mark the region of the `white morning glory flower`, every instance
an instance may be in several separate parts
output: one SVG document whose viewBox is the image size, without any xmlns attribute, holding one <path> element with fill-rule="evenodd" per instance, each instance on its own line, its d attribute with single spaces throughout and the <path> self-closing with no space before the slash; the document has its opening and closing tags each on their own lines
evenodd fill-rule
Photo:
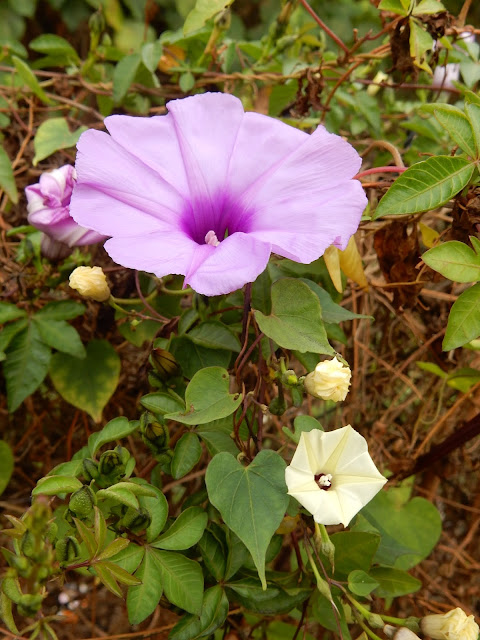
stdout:
<svg viewBox="0 0 480 640">
<path fill-rule="evenodd" d="M 313 516 L 315 521 L 325 525 L 342 524 L 346 527 L 351 520 L 380 490 L 387 480 L 379 473 L 369 454 L 366 440 L 349 425 L 330 432 L 324 432 L 316 429 L 301 434 L 300 440 L 290 465 L 286 468 L 285 477 L 289 494 L 299 501 Z"/>
</svg>

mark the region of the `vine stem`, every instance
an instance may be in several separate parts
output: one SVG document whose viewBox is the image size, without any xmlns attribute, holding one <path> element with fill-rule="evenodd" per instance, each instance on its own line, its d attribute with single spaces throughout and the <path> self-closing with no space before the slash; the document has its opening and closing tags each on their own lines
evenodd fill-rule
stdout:
<svg viewBox="0 0 480 640">
<path fill-rule="evenodd" d="M 305 9 L 317 23 L 326 34 L 335 41 L 338 46 L 348 55 L 351 52 L 345 43 L 321 20 L 321 19 L 318 15 L 312 8 L 306 0 L 300 0 L 300 2 Z"/>
<path fill-rule="evenodd" d="M 386 166 L 382 167 L 376 167 L 365 170 L 360 172 L 353 177 L 353 179 L 359 179 L 362 177 L 369 175 L 381 173 L 402 173 L 408 169 L 406 167 L 394 166 Z"/>
</svg>

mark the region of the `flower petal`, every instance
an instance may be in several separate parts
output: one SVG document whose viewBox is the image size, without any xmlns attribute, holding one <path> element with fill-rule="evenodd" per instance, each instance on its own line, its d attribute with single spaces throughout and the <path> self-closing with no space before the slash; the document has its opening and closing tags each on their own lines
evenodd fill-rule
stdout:
<svg viewBox="0 0 480 640">
<path fill-rule="evenodd" d="M 84 185 L 92 188 L 95 193 L 101 192 L 122 203 L 139 210 L 141 218 L 150 217 L 168 222 L 180 217 L 185 205 L 185 201 L 176 190 L 157 173 L 119 144 L 109 134 L 89 129 L 81 136 L 77 145 L 78 151 L 76 163 L 77 177 L 77 185 L 74 190 L 71 213 L 75 220 L 85 226 L 99 230 L 98 214 L 90 212 L 90 203 L 85 207 L 78 196 L 78 187 Z M 102 232 L 111 235 L 115 232 L 120 216 L 114 209 L 113 216 L 117 222 L 107 231 Z M 131 217 L 127 222 L 121 221 L 126 226 L 132 226 Z"/>
<path fill-rule="evenodd" d="M 257 241 L 248 234 L 240 233 L 234 233 L 215 247 L 208 245 L 199 245 L 213 249 L 199 266 L 187 273 L 185 280 L 195 291 L 209 296 L 225 294 L 240 288 L 246 283 L 254 281 L 266 268 L 269 258 L 271 249 L 269 243 Z"/>
</svg>

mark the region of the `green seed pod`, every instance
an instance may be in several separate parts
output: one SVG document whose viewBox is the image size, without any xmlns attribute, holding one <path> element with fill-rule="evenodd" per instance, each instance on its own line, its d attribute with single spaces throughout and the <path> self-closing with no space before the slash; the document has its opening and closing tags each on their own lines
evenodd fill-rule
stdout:
<svg viewBox="0 0 480 640">
<path fill-rule="evenodd" d="M 151 364 L 154 368 L 158 378 L 164 382 L 173 377 L 177 376 L 179 373 L 179 366 L 174 356 L 169 351 L 159 348 L 153 348 L 149 360 Z"/>
<path fill-rule="evenodd" d="M 118 477 L 123 474 L 125 470 L 125 466 L 121 458 L 118 453 L 114 450 L 108 450 L 101 455 L 98 467 L 99 471 L 102 476 L 109 476 L 114 474 Z"/>
<path fill-rule="evenodd" d="M 137 510 L 132 508 L 128 508 L 125 514 L 118 524 L 123 528 L 128 529 L 133 532 L 137 533 L 147 528 L 151 522 L 151 517 L 149 513 L 145 508 L 142 507 Z"/>
<path fill-rule="evenodd" d="M 84 459 L 82 464 L 83 468 L 83 475 L 87 483 L 94 479 L 98 478 L 99 475 L 98 466 L 96 462 L 89 458 Z"/>
<path fill-rule="evenodd" d="M 42 606 L 43 596 L 39 594 L 23 594 L 20 600 L 17 605 L 19 614 L 26 617 L 32 617 L 36 615 Z"/>
<path fill-rule="evenodd" d="M 58 540 L 55 548 L 56 558 L 61 564 L 70 562 L 74 560 L 79 557 L 80 553 L 80 546 L 77 540 L 72 536 L 65 536 L 67 537 Z"/>
<path fill-rule="evenodd" d="M 69 510 L 77 517 L 81 519 L 88 518 L 92 514 L 94 506 L 96 505 L 96 495 L 88 485 L 85 485 L 71 495 L 69 503 Z"/>
<path fill-rule="evenodd" d="M 285 413 L 287 407 L 282 393 L 282 396 L 278 396 L 273 399 L 270 403 L 268 408 L 271 414 L 279 416 Z"/>
</svg>

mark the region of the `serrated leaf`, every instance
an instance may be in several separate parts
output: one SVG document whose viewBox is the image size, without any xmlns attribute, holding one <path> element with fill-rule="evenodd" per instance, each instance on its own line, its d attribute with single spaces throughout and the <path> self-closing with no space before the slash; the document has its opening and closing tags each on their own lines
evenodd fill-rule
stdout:
<svg viewBox="0 0 480 640">
<path fill-rule="evenodd" d="M 12 59 L 13 63 L 20 77 L 23 81 L 41 101 L 47 104 L 52 104 L 52 100 L 48 97 L 42 88 L 33 72 L 26 62 L 25 62 L 13 54 Z"/>
<path fill-rule="evenodd" d="M 328 341 L 323 323 L 320 303 L 318 298 L 305 283 L 293 278 L 283 278 L 275 282 L 272 287 L 272 314 L 267 316 L 259 311 L 255 311 L 255 317 L 261 331 L 280 346 L 302 352 L 310 352 L 326 354 L 333 354 L 334 352 Z"/>
<path fill-rule="evenodd" d="M 373 219 L 386 215 L 396 215 L 416 213 L 437 208 L 447 202 L 468 184 L 474 171 L 475 165 L 460 157 L 439 156 L 429 158 L 414 165 L 401 174 L 383 197 L 377 207 Z"/>
<path fill-rule="evenodd" d="M 163 551 L 152 548 L 152 553 L 154 553 L 160 567 L 161 575 L 165 595 L 171 603 L 192 614 L 200 614 L 203 600 L 203 575 L 200 565 L 196 562 L 178 553 L 170 551 Z"/>
<path fill-rule="evenodd" d="M 198 542 L 202 536 L 206 527 L 208 521 L 208 517 L 206 513 L 202 508 L 194 506 L 188 508 L 182 512 L 166 532 L 151 544 L 151 546 L 159 549 L 172 550 L 182 550 L 190 548 Z"/>
<path fill-rule="evenodd" d="M 26 328 L 15 336 L 8 347 L 7 358 L 4 364 L 4 373 L 6 381 L 9 412 L 13 412 L 19 407 L 23 400 L 36 390 L 46 376 L 51 358 L 51 349 L 43 343 L 37 328 L 32 322 Z"/>
<path fill-rule="evenodd" d="M 230 415 L 239 407 L 242 401 L 242 394 L 229 394 L 229 374 L 225 369 L 218 367 L 206 367 L 195 374 L 187 387 L 185 394 L 185 412 L 178 412 L 167 414 L 165 418 L 191 425 L 204 424 Z"/>
<path fill-rule="evenodd" d="M 475 140 L 472 128 L 468 118 L 461 110 L 454 106 L 445 104 L 446 105 L 429 105 L 434 107 L 433 112 L 435 117 L 438 121 L 460 148 L 473 158 L 477 157 L 477 152 L 475 146 Z"/>
<path fill-rule="evenodd" d="M 108 545 L 100 553 L 96 555 L 96 560 L 106 560 L 119 553 L 125 549 L 130 543 L 129 539 L 123 538 L 117 538 Z"/>
<path fill-rule="evenodd" d="M 184 37 L 195 31 L 202 28 L 208 20 L 224 9 L 232 4 L 233 0 L 196 0 L 195 6 L 189 13 L 186 18 L 183 29 Z"/>
<path fill-rule="evenodd" d="M 129 622 L 133 625 L 138 624 L 147 618 L 155 609 L 162 595 L 163 590 L 161 577 L 162 571 L 162 565 L 159 563 L 155 553 L 147 547 L 145 553 L 143 560 L 139 567 L 135 573 L 135 577 L 142 581 L 141 585 L 129 587 L 127 595 L 127 609 Z"/>
<path fill-rule="evenodd" d="M 133 421 L 129 421 L 125 416 L 120 416 L 108 422 L 101 431 L 91 434 L 88 440 L 88 446 L 90 454 L 93 457 L 103 445 L 126 437 L 138 429 L 138 425 Z"/>
<path fill-rule="evenodd" d="M 48 157 L 59 150 L 74 147 L 82 133 L 88 129 L 83 125 L 71 133 L 65 118 L 60 117 L 58 118 L 52 118 L 45 121 L 40 125 L 34 139 L 34 143 L 35 155 L 33 159 L 33 165 L 35 166 L 42 160 Z"/>
<path fill-rule="evenodd" d="M 113 393 L 117 385 L 120 372 L 120 360 L 114 348 L 105 340 L 94 340 L 87 345 L 85 359 L 79 359 L 67 354 L 57 353 L 52 358 L 50 370 L 50 375 L 55 388 L 65 400 L 74 406 L 87 412 L 96 422 L 100 421 L 103 409 Z"/>
<path fill-rule="evenodd" d="M 115 67 L 113 75 L 113 96 L 114 104 L 117 105 L 121 104 L 134 80 L 141 62 L 141 56 L 137 52 L 126 56 L 119 61 Z"/>
<path fill-rule="evenodd" d="M 63 320 L 54 320 L 37 315 L 31 319 L 36 325 L 43 342 L 49 346 L 59 351 L 80 359 L 86 357 L 86 352 L 79 335 L 76 329 Z"/>
<path fill-rule="evenodd" d="M 171 474 L 174 479 L 177 479 L 181 478 L 191 471 L 200 459 L 202 452 L 202 448 L 198 436 L 194 433 L 190 432 L 182 435 L 175 447 L 174 454 L 171 463 Z"/>
<path fill-rule="evenodd" d="M 480 280 L 480 256 L 471 248 L 462 242 L 456 241 L 450 241 L 437 246 L 427 251 L 422 257 L 423 261 L 434 270 L 439 272 L 445 277 L 453 281 L 465 283 L 472 282 L 476 282 Z"/>
<path fill-rule="evenodd" d="M 262 450 L 248 467 L 243 467 L 230 453 L 221 453 L 214 457 L 207 468 L 206 483 L 210 501 L 220 512 L 225 523 L 242 541 L 249 550 L 255 563 L 264 589 L 266 588 L 265 569 L 265 557 L 267 548 L 275 532 L 283 518 L 289 501 L 285 483 L 285 462 L 278 454 L 270 450 Z"/>
<path fill-rule="evenodd" d="M 463 292 L 454 303 L 450 311 L 445 336 L 442 345 L 442 350 L 447 351 L 461 346 L 480 336 L 480 283 L 478 283 Z"/>
<path fill-rule="evenodd" d="M 18 204 L 18 192 L 13 171 L 12 164 L 8 155 L 1 144 L 0 146 L 0 189 L 3 189 L 14 204 Z"/>
<path fill-rule="evenodd" d="M 0 440 L 0 495 L 3 493 L 9 482 L 13 471 L 14 465 L 14 459 L 12 450 L 8 443 L 3 440 Z"/>
</svg>

